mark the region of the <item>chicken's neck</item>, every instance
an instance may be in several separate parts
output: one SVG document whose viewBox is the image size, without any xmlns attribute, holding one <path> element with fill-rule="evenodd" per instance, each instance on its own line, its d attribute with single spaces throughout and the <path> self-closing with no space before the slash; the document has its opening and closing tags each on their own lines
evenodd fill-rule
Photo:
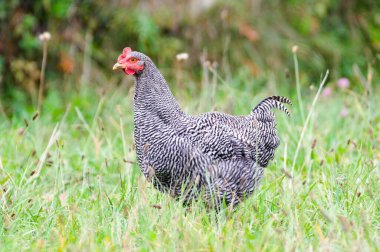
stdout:
<svg viewBox="0 0 380 252">
<path fill-rule="evenodd" d="M 135 112 L 144 114 L 149 121 L 149 117 L 157 117 L 162 120 L 169 124 L 172 120 L 177 118 L 183 114 L 178 104 L 170 90 L 164 78 L 158 70 L 154 64 L 149 62 L 149 63 L 145 65 L 144 72 L 136 76 L 135 89 L 134 102 L 134 106 Z"/>
</svg>

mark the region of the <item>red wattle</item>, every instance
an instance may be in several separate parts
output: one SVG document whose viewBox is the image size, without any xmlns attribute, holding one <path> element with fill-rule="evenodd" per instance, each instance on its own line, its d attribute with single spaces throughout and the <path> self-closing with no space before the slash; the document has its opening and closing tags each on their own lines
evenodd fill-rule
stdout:
<svg viewBox="0 0 380 252">
<path fill-rule="evenodd" d="M 125 68 L 124 70 L 126 74 L 131 75 L 136 74 L 134 73 L 136 72 L 131 69 Z"/>
</svg>

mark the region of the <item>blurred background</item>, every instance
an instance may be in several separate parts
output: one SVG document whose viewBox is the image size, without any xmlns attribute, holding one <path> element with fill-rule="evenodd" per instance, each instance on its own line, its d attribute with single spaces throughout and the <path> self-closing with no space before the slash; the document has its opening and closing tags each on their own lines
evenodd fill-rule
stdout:
<svg viewBox="0 0 380 252">
<path fill-rule="evenodd" d="M 102 87 L 123 84 L 125 77 L 110 70 L 124 47 L 129 46 L 150 56 L 156 63 L 176 93 L 176 88 L 193 92 L 202 87 L 202 79 L 206 78 L 204 68 L 211 65 L 218 70 L 221 80 L 241 80 L 240 88 L 253 84 L 246 81 L 254 78 L 257 89 L 276 83 L 283 83 L 289 92 L 295 89 L 293 53 L 297 51 L 301 74 L 301 87 L 306 88 L 320 81 L 320 75 L 330 68 L 329 84 L 341 80 L 354 88 L 360 85 L 360 79 L 366 76 L 369 68 L 374 79 L 378 75 L 380 55 L 380 2 L 375 0 L 335 0 L 306 1 L 296 0 L 287 1 L 275 0 L 270 1 L 254 0 L 234 1 L 212 0 L 198 0 L 180 1 L 172 0 L 144 1 L 122 0 L 95 1 L 44 0 L 38 1 L 9 0 L 0 2 L 0 72 L 1 112 L 9 115 L 29 105 L 32 111 L 36 106 L 40 81 L 44 78 L 43 96 L 58 90 L 58 96 L 68 92 L 79 92 L 85 87 Z M 44 43 L 46 47 L 46 72 L 41 76 Z M 184 58 L 175 58 L 179 53 L 187 53 Z M 50 36 L 39 36 L 48 31 Z"/>
<path fill-rule="evenodd" d="M 380 127 L 380 0 L 145 0 L 0 0 L 0 251 L 211 251 L 321 251 L 379 251 L 379 234 Z M 278 111 L 276 122 L 281 143 L 275 157 L 266 170 L 261 188 L 235 212 L 227 212 L 218 218 L 201 206 L 184 208 L 182 204 L 155 190 L 144 178 L 136 162 L 133 138 L 133 77 L 111 70 L 123 48 L 128 46 L 150 56 L 164 76 L 184 112 L 194 114 L 215 110 L 245 116 L 265 97 L 275 95 L 287 96 L 293 102 L 290 119 Z M 322 81 L 328 69 L 326 82 Z"/>
</svg>

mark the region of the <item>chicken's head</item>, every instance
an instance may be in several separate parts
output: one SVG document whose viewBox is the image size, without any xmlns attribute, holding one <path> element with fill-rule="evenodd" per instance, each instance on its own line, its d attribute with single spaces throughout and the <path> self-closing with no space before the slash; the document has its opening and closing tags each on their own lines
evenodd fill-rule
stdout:
<svg viewBox="0 0 380 252">
<path fill-rule="evenodd" d="M 113 70 L 120 69 L 121 69 L 128 75 L 133 75 L 137 73 L 140 73 L 144 68 L 144 60 L 140 57 L 140 53 L 136 52 L 132 52 L 132 51 L 130 47 L 126 47 L 118 58 L 117 63 L 113 66 Z"/>
</svg>

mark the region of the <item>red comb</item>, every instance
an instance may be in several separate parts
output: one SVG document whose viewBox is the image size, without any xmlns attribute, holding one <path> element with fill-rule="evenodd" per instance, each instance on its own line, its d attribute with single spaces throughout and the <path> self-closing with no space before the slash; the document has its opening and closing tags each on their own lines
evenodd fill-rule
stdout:
<svg viewBox="0 0 380 252">
<path fill-rule="evenodd" d="M 127 55 L 132 52 L 132 49 L 129 47 L 127 47 L 123 49 L 123 54 Z"/>
<path fill-rule="evenodd" d="M 126 47 L 125 49 L 124 47 L 122 54 L 119 56 L 117 61 L 121 64 L 124 63 L 125 59 L 126 59 L 128 54 L 132 52 L 132 49 L 130 47 Z"/>
</svg>

